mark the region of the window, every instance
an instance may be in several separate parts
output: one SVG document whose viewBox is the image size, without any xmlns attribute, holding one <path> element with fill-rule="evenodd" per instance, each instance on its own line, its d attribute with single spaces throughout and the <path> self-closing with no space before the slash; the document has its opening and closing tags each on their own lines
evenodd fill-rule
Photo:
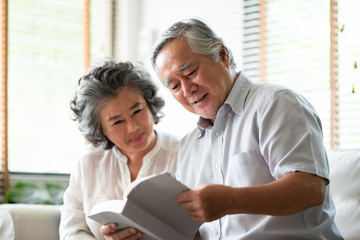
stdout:
<svg viewBox="0 0 360 240">
<path fill-rule="evenodd" d="M 10 171 L 27 172 L 70 172 L 69 165 L 76 160 L 79 145 L 84 142 L 77 129 L 76 124 L 72 122 L 69 107 L 69 102 L 76 89 L 76 79 L 80 77 L 83 72 L 82 12 L 83 8 L 82 1 L 53 1 L 31 0 L 25 1 L 13 0 L 8 2 L 8 116 L 8 163 Z"/>
<path fill-rule="evenodd" d="M 170 91 L 161 84 L 150 64 L 151 49 L 156 40 L 160 37 L 160 34 L 172 24 L 183 19 L 193 17 L 200 17 L 213 27 L 217 34 L 222 37 L 232 51 L 238 66 L 241 70 L 242 56 L 242 23 L 243 19 L 242 10 L 243 2 L 238 0 L 225 0 L 220 3 L 218 0 L 182 0 L 180 5 L 175 1 L 152 0 L 140 1 L 133 0 L 129 1 L 119 1 L 116 10 L 118 17 L 116 21 L 116 35 L 115 57 L 121 60 L 140 61 L 152 75 L 153 79 L 159 84 L 160 93 L 164 98 L 166 103 L 163 110 L 165 116 L 155 128 L 160 129 L 181 137 L 191 130 L 195 128 L 198 117 L 184 109 L 171 95 Z M 177 11 L 173 11 L 175 3 Z"/>
<path fill-rule="evenodd" d="M 3 193 L 9 186 L 9 172 L 41 173 L 52 173 L 48 176 L 58 173 L 69 173 L 77 159 L 85 142 L 77 127 L 77 123 L 71 120 L 70 102 L 77 88 L 77 81 L 87 67 L 91 59 L 107 56 L 111 56 L 112 26 L 111 4 L 112 0 L 57 1 L 29 0 L 25 2 L 20 0 L 1 1 L 1 69 L 1 97 L 0 124 L 1 128 L 0 201 Z M 62 174 L 53 178 L 57 180 Z M 92 40 L 90 48 L 90 37 Z"/>
<path fill-rule="evenodd" d="M 360 17 L 359 13 L 360 7 L 360 2 L 356 0 L 338 0 L 338 27 L 339 31 L 338 36 L 339 74 L 338 78 L 339 84 L 338 101 L 339 121 L 338 125 L 339 147 L 343 148 L 358 148 L 360 144 L 360 126 L 359 122 L 360 116 L 360 69 L 357 64 L 360 64 L 360 47 L 359 43 L 360 35 Z"/>
<path fill-rule="evenodd" d="M 322 121 L 324 137 L 324 142 L 327 148 L 349 148 L 360 147 L 360 126 L 357 122 L 360 113 L 359 94 L 351 93 L 351 87 L 356 85 L 356 77 L 359 81 L 354 64 L 360 55 L 359 48 L 355 40 L 360 38 L 358 23 L 359 19 L 355 9 L 359 9 L 359 3 L 348 1 L 339 1 L 339 8 L 336 1 L 322 0 L 315 1 L 309 0 L 298 0 L 294 1 L 278 0 L 259 1 L 251 0 L 245 2 L 244 9 L 245 13 L 244 38 L 244 72 L 249 72 L 252 78 L 258 81 L 266 81 L 285 85 L 301 93 L 310 101 L 317 111 Z M 338 17 L 348 29 L 338 33 Z"/>
</svg>

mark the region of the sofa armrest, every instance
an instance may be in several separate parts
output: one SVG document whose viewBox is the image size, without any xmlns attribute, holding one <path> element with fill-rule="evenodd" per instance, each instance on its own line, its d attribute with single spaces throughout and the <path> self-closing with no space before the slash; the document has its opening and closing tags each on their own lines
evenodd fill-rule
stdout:
<svg viewBox="0 0 360 240">
<path fill-rule="evenodd" d="M 2 204 L 0 207 L 0 239 L 15 240 L 35 240 L 33 239 L 42 240 L 59 240 L 60 206 L 56 205 L 21 204 Z"/>
<path fill-rule="evenodd" d="M 354 149 L 350 150 L 332 150 L 328 152 L 330 168 L 330 189 L 336 209 L 335 222 L 344 239 L 351 240 L 360 240 L 360 187 L 359 175 L 360 169 L 360 149 Z"/>
</svg>

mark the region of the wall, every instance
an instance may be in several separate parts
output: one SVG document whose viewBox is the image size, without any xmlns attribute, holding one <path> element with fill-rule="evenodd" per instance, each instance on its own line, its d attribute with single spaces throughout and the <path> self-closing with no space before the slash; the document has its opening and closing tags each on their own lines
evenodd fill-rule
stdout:
<svg viewBox="0 0 360 240">
<path fill-rule="evenodd" d="M 236 61 L 239 69 L 241 69 L 242 43 L 242 1 L 236 0 L 184 0 L 180 1 L 170 0 L 165 1 L 161 0 L 122 0 L 117 2 L 116 38 L 115 57 L 120 60 L 141 61 L 159 83 L 158 79 L 150 65 L 150 58 L 152 46 L 162 32 L 174 23 L 185 18 L 194 17 L 199 17 L 206 21 L 225 42 L 233 52 Z M 159 84 L 161 93 L 167 102 L 164 111 L 166 116 L 159 125 L 158 128 L 171 132 L 179 136 L 183 136 L 188 131 L 195 127 L 197 117 L 183 109 L 183 107 L 174 100 L 166 88 Z"/>
</svg>

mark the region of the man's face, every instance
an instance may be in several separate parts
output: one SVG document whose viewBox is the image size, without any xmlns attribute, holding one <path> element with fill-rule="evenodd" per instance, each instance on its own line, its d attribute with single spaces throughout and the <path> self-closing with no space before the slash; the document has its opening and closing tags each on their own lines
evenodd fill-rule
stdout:
<svg viewBox="0 0 360 240">
<path fill-rule="evenodd" d="M 202 54 L 194 53 L 184 38 L 180 38 L 171 41 L 161 50 L 156 59 L 156 67 L 161 79 L 178 102 L 182 104 L 188 111 L 199 115 L 204 118 L 209 119 L 214 122 L 219 109 L 223 104 L 233 84 L 234 80 L 231 70 L 229 56 L 223 46 L 220 50 L 218 62 L 214 61 L 207 56 Z"/>
</svg>

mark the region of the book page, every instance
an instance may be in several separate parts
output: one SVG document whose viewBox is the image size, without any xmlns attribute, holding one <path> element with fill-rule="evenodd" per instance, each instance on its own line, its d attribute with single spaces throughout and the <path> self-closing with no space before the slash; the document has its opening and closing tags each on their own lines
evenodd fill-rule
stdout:
<svg viewBox="0 0 360 240">
<path fill-rule="evenodd" d="M 117 223 L 118 225 L 118 229 L 122 229 L 134 225 L 134 223 L 123 216 L 122 213 L 126 203 L 126 201 L 122 200 L 107 200 L 94 205 L 89 214 L 88 217 L 102 224 Z"/>
<path fill-rule="evenodd" d="M 148 179 L 153 177 L 157 175 L 158 174 L 152 174 L 154 175 L 150 175 L 145 177 L 139 178 L 130 183 L 130 184 L 124 192 L 123 197 L 123 199 L 127 199 L 128 194 L 132 191 L 133 187 L 134 188 L 140 183 L 147 180 Z"/>
<path fill-rule="evenodd" d="M 190 189 L 179 182 L 168 173 L 164 173 L 147 178 L 146 180 L 136 184 L 128 194 L 127 198 L 140 208 L 145 210 L 151 215 L 159 219 L 168 225 L 176 231 L 184 235 L 186 239 L 192 239 L 196 233 L 201 224 L 192 219 L 188 212 L 179 205 L 176 201 L 176 196 L 180 193 Z"/>
<path fill-rule="evenodd" d="M 104 201 L 97 204 L 93 207 L 88 217 L 102 224 L 117 223 L 118 226 L 116 230 L 125 229 L 123 228 L 133 227 L 137 229 L 143 233 L 143 240 L 154 240 L 159 239 L 157 236 L 147 229 L 151 229 L 145 223 L 145 228 L 143 225 L 144 221 L 149 221 L 150 223 L 160 225 L 160 227 L 164 227 L 162 222 L 151 216 L 147 213 L 140 209 L 130 203 L 128 203 L 124 200 L 107 200 L 109 201 Z M 137 221 L 139 217 L 144 219 L 140 223 Z M 131 216 L 136 216 L 133 220 Z"/>
<path fill-rule="evenodd" d="M 118 229 L 133 227 L 143 232 L 143 240 L 162 239 L 171 239 L 184 240 L 193 239 L 197 232 L 201 224 L 192 219 L 188 212 L 177 203 L 175 197 L 182 192 L 189 189 L 167 173 L 161 174 L 140 179 L 129 188 L 127 199 L 121 200 L 111 200 L 102 202 L 94 206 L 88 217 L 103 224 L 107 224 L 113 222 L 119 225 Z"/>
<path fill-rule="evenodd" d="M 130 201 L 116 200 L 108 200 L 95 205 L 88 216 L 90 218 L 102 224 L 115 223 L 119 224 L 116 230 L 125 229 L 123 228 L 133 227 L 137 229 L 143 233 L 143 240 L 169 239 L 188 240 L 183 235 L 175 231 L 165 223 L 143 210 L 139 208 L 134 204 Z"/>
</svg>

